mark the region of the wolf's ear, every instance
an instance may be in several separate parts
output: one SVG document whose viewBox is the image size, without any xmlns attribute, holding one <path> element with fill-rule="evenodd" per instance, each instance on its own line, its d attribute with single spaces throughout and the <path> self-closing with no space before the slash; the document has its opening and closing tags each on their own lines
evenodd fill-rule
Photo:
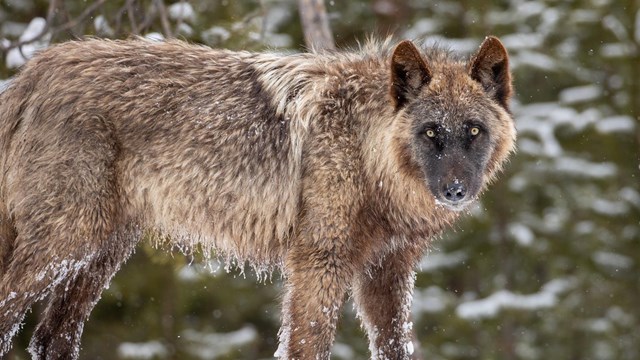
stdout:
<svg viewBox="0 0 640 360">
<path fill-rule="evenodd" d="M 427 64 L 414 44 L 410 40 L 405 40 L 397 45 L 393 53 L 391 61 L 391 85 L 390 92 L 397 110 L 405 105 L 408 100 L 419 95 L 421 88 L 430 82 L 432 75 Z"/>
<path fill-rule="evenodd" d="M 489 35 L 484 41 L 475 55 L 471 59 L 469 71 L 472 78 L 480 83 L 488 94 L 503 107 L 508 110 L 508 105 L 512 92 L 511 77 L 509 69 L 509 61 L 507 51 L 498 38 Z"/>
</svg>

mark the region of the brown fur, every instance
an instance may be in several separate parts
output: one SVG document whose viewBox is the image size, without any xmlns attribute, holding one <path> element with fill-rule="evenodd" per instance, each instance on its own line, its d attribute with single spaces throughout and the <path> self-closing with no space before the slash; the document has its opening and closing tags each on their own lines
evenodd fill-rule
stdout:
<svg viewBox="0 0 640 360">
<path fill-rule="evenodd" d="M 291 359 L 328 359 L 340 308 L 347 293 L 352 293 L 370 341 L 373 359 L 410 359 L 411 324 L 409 314 L 415 267 L 433 235 L 443 230 L 487 186 L 514 147 L 515 129 L 507 109 L 511 91 L 507 53 L 497 39 L 488 37 L 469 63 L 437 49 L 418 49 L 409 41 L 394 47 L 373 43 L 356 52 L 284 55 L 214 50 L 177 41 L 164 42 L 87 40 L 54 46 L 31 60 L 0 98 L 0 335 L 0 355 L 7 352 L 25 312 L 34 302 L 49 296 L 49 303 L 29 345 L 34 359 L 77 359 L 82 326 L 103 289 L 130 254 L 143 232 L 151 230 L 186 250 L 201 247 L 231 261 L 249 261 L 259 271 L 281 268 L 286 279 L 279 357 Z M 419 126 L 443 128 L 439 142 L 426 140 Z M 481 122 L 482 135 L 467 139 L 468 119 Z M 464 199 L 448 199 L 453 185 L 463 198 L 459 183 L 464 184 Z M 477 160 L 465 164 L 458 152 L 477 154 Z M 438 153 L 442 163 L 429 154 L 442 151 L 441 142 L 456 151 Z"/>
</svg>

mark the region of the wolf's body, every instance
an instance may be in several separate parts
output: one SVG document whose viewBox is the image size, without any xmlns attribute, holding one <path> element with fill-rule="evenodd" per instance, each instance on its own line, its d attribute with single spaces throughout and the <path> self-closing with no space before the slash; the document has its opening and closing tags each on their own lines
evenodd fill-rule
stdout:
<svg viewBox="0 0 640 360">
<path fill-rule="evenodd" d="M 476 196 L 497 172 L 513 146 L 515 134 L 507 109 L 510 87 L 506 53 L 497 38 L 488 38 L 470 63 L 435 50 L 421 55 L 409 41 L 394 48 L 376 44 L 355 53 L 278 55 L 216 50 L 178 42 L 116 41 L 92 40 L 68 43 L 50 48 L 31 60 L 0 98 L 0 356 L 7 352 L 26 310 L 36 301 L 48 297 L 49 303 L 31 340 L 30 351 L 35 359 L 77 359 L 82 326 L 104 287 L 132 251 L 144 231 L 155 231 L 181 246 L 196 247 L 261 268 L 281 268 L 286 279 L 279 357 L 294 359 L 328 358 L 340 307 L 347 292 L 351 292 L 369 337 L 373 358 L 410 358 L 411 329 L 409 315 L 414 268 L 433 236 L 455 219 L 456 212 Z M 421 141 L 426 123 L 447 143 L 456 143 L 456 152 L 435 154 L 446 161 L 434 165 L 428 152 L 441 151 L 435 140 Z M 480 127 L 483 133 L 472 145 L 447 134 L 467 135 L 469 126 Z M 468 164 L 456 156 L 463 151 L 480 153 Z"/>
</svg>

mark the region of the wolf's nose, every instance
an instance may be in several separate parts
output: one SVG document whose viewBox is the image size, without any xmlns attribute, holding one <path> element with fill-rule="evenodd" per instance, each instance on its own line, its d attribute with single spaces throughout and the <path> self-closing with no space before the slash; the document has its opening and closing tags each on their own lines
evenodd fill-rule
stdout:
<svg viewBox="0 0 640 360">
<path fill-rule="evenodd" d="M 456 182 L 456 183 L 446 185 L 443 190 L 444 190 L 444 195 L 447 200 L 451 202 L 457 202 L 465 198 L 466 193 L 466 189 L 463 183 Z"/>
</svg>

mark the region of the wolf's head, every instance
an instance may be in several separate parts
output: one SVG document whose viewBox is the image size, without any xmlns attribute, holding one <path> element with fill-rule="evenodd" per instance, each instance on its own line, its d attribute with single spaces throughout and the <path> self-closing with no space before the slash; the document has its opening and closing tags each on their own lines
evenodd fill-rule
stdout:
<svg viewBox="0 0 640 360">
<path fill-rule="evenodd" d="M 468 62 L 452 60 L 447 54 L 441 52 L 425 55 L 410 41 L 405 41 L 396 46 L 391 59 L 391 79 L 390 92 L 395 106 L 409 138 L 408 155 L 411 166 L 426 182 L 437 203 L 453 210 L 461 210 L 474 200 L 492 178 L 514 147 L 515 127 L 509 112 L 508 104 L 512 91 L 507 52 L 501 42 L 495 37 L 488 37 Z"/>
</svg>

